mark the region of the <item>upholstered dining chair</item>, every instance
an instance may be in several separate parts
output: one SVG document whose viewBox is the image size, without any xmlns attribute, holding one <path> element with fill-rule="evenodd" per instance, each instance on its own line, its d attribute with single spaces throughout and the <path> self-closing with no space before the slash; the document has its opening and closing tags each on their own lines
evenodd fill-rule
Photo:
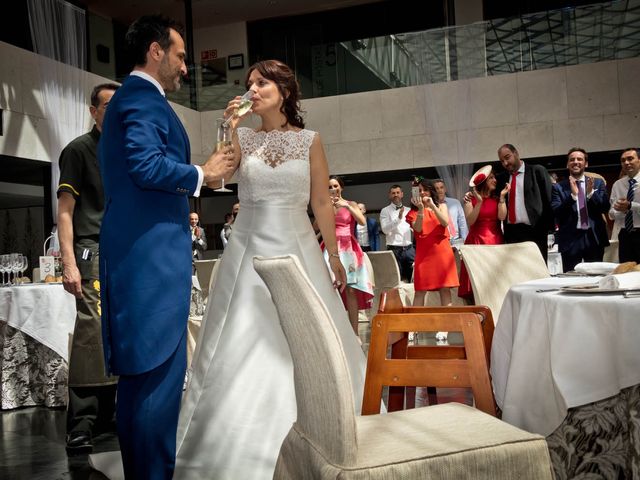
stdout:
<svg viewBox="0 0 640 480">
<path fill-rule="evenodd" d="M 199 284 L 203 295 L 205 299 L 207 298 L 212 285 L 212 281 L 219 265 L 219 259 L 211 259 L 209 260 L 195 260 L 194 263 Z"/>
<path fill-rule="evenodd" d="M 476 305 L 486 305 L 491 309 L 494 321 L 498 320 L 503 301 L 509 288 L 516 284 L 532 280 L 550 277 L 547 266 L 536 244 L 532 242 L 495 245 L 460 245 L 460 251 L 470 279 Z"/>
<path fill-rule="evenodd" d="M 281 447 L 273 479 L 369 479 L 452 479 L 457 478 L 492 479 L 552 479 L 552 473 L 547 445 L 543 437 L 522 431 L 470 407 L 452 403 L 380 415 L 356 416 L 350 379 L 341 342 L 327 310 L 295 256 L 254 259 L 254 267 L 266 284 L 278 311 L 281 325 L 291 351 L 297 404 L 297 418 Z"/>
<path fill-rule="evenodd" d="M 376 281 L 376 287 L 380 289 L 385 289 L 397 287 L 401 282 L 400 271 L 395 256 L 391 250 L 385 250 L 383 251 L 379 251 L 367 252 L 366 254 L 370 261 Z"/>
<path fill-rule="evenodd" d="M 605 247 L 604 251 L 603 260 L 605 262 L 619 263 L 619 241 L 615 239 L 611 239 L 609 246 Z"/>
<path fill-rule="evenodd" d="M 373 315 L 377 311 L 379 298 L 382 291 L 393 288 L 400 288 L 403 298 L 408 300 L 410 304 L 413 300 L 414 291 L 412 283 L 406 283 L 402 282 L 399 268 L 394 253 L 388 249 L 383 251 L 378 251 L 368 252 L 364 255 L 368 257 L 372 268 L 375 280 L 373 305 L 370 311 Z"/>
</svg>

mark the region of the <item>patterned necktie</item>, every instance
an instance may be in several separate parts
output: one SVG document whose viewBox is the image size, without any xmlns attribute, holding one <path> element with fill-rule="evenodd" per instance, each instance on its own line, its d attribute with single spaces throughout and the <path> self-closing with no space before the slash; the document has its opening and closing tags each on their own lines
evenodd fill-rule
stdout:
<svg viewBox="0 0 640 480">
<path fill-rule="evenodd" d="M 580 221 L 581 229 L 588 229 L 588 215 L 587 211 L 585 191 L 584 184 L 584 180 L 580 180 L 576 183 L 578 183 L 578 202 Z"/>
<path fill-rule="evenodd" d="M 633 178 L 629 180 L 629 186 L 626 198 L 629 202 L 629 209 L 626 213 L 625 218 L 625 228 L 628 232 L 632 231 L 634 226 L 633 223 L 633 213 L 631 210 L 631 203 L 634 199 L 634 187 L 637 181 Z"/>
<path fill-rule="evenodd" d="M 509 223 L 514 224 L 516 223 L 516 179 L 519 172 L 511 173 L 511 182 L 508 200 L 508 219 Z"/>
</svg>

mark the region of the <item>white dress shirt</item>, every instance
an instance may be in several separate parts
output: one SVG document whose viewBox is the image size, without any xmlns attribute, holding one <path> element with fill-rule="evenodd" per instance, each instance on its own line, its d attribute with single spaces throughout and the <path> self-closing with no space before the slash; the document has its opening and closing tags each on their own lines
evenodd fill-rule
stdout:
<svg viewBox="0 0 640 480">
<path fill-rule="evenodd" d="M 411 231 L 411 227 L 405 218 L 410 208 L 402 206 L 403 212 L 402 216 L 399 215 L 399 209 L 392 203 L 380 211 L 380 222 L 381 228 L 386 237 L 386 246 L 408 246 L 412 244 Z"/>
<path fill-rule="evenodd" d="M 576 180 L 578 188 L 583 190 L 585 194 L 585 202 L 590 199 L 594 192 L 595 188 L 588 194 L 586 192 L 586 176 L 582 174 L 582 177 Z M 578 212 L 577 219 L 577 223 L 576 228 L 581 229 L 580 207 L 578 201 L 578 196 L 571 193 L 571 198 L 575 201 L 576 205 L 576 211 Z M 587 216 L 586 223 L 589 224 L 588 211 L 588 206 L 587 208 Z"/>
<path fill-rule="evenodd" d="M 515 197 L 516 203 L 515 205 L 516 209 L 516 219 L 515 223 L 520 223 L 524 224 L 531 225 L 531 223 L 527 213 L 525 205 L 524 190 L 525 163 L 523 161 L 518 171 L 519 173 L 516 178 L 516 193 Z M 511 175 L 509 173 L 508 182 L 511 183 Z M 508 194 L 511 195 L 511 192 Z"/>
<path fill-rule="evenodd" d="M 611 207 L 609 213 L 610 218 L 621 222 L 622 228 L 624 228 L 624 224 L 626 213 L 615 210 L 613 207 L 617 200 L 622 199 L 626 199 L 629 186 L 629 176 L 625 176 L 615 182 L 613 185 L 610 198 Z M 631 208 L 633 221 L 633 225 L 634 229 L 640 228 L 640 172 L 633 177 L 636 181 L 634 188 L 634 198 L 631 204 Z"/>
<path fill-rule="evenodd" d="M 356 224 L 356 234 L 357 240 L 361 247 L 370 247 L 369 241 L 368 228 L 366 222 L 365 225 Z"/>
</svg>

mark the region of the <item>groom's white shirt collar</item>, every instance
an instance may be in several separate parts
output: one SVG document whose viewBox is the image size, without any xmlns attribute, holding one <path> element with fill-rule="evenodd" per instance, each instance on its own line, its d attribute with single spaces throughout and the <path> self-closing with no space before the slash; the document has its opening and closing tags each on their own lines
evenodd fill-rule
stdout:
<svg viewBox="0 0 640 480">
<path fill-rule="evenodd" d="M 135 76 L 137 76 L 150 82 L 156 87 L 163 96 L 166 96 L 164 91 L 162 87 L 157 80 L 145 72 L 139 70 L 135 70 L 130 73 L 130 75 Z"/>
</svg>

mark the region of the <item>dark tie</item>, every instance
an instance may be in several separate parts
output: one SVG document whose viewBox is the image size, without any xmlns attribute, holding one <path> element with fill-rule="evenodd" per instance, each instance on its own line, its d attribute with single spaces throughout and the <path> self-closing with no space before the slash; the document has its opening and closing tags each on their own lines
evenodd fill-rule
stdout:
<svg viewBox="0 0 640 480">
<path fill-rule="evenodd" d="M 516 179 L 519 172 L 511 173 L 511 182 L 508 201 L 509 199 L 508 210 L 508 217 L 509 223 L 514 224 L 516 223 Z"/>
<path fill-rule="evenodd" d="M 578 203 L 581 229 L 588 229 L 588 215 L 587 211 L 585 191 L 584 184 L 584 180 L 580 180 L 576 183 L 578 183 Z"/>
<path fill-rule="evenodd" d="M 629 209 L 626 213 L 625 218 L 625 228 L 628 232 L 632 231 L 634 226 L 633 223 L 633 213 L 631 209 L 631 203 L 634 199 L 634 187 L 637 181 L 633 178 L 629 180 L 629 186 L 627 194 L 627 199 L 629 203 Z"/>
</svg>

